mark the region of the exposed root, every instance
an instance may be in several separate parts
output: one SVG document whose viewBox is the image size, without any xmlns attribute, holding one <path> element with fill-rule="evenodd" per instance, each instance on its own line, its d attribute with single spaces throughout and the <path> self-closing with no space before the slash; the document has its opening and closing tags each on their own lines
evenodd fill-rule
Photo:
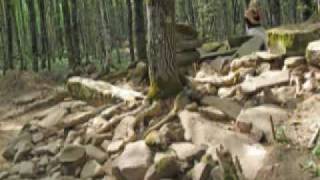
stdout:
<svg viewBox="0 0 320 180">
<path fill-rule="evenodd" d="M 174 106 L 172 110 L 170 111 L 168 115 L 167 115 L 161 120 L 157 123 L 151 127 L 145 132 L 144 137 L 145 137 L 151 132 L 155 130 L 156 130 L 160 129 L 163 125 L 169 122 L 174 119 L 177 115 L 177 113 L 183 109 L 188 104 L 189 100 L 187 96 L 186 96 L 184 92 L 181 92 L 176 98 L 174 102 Z"/>
</svg>

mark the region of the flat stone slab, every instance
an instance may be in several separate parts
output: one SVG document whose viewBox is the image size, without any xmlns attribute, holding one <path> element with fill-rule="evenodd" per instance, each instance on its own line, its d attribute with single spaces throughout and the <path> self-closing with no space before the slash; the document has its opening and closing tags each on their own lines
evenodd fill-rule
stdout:
<svg viewBox="0 0 320 180">
<path fill-rule="evenodd" d="M 220 124 L 206 119 L 197 112 L 190 112 L 185 110 L 179 113 L 179 117 L 183 126 L 185 130 L 185 136 L 186 140 L 190 141 L 197 146 L 206 145 L 210 148 L 206 151 L 209 153 L 215 158 L 216 156 L 216 149 L 222 145 L 229 150 L 234 156 L 238 156 L 243 169 L 244 175 L 249 179 L 253 179 L 259 170 L 262 166 L 267 153 L 266 149 L 261 145 L 256 143 L 246 135 L 227 130 L 227 129 Z"/>
<path fill-rule="evenodd" d="M 320 25 L 319 23 L 315 24 L 310 24 L 304 23 L 304 24 L 284 26 L 274 28 L 268 31 L 268 45 L 271 51 L 276 53 L 285 54 L 289 56 L 296 56 L 303 55 L 305 54 L 305 50 L 309 42 L 316 40 L 320 38 Z"/>
<path fill-rule="evenodd" d="M 242 111 L 237 119 L 237 122 L 251 123 L 253 127 L 258 129 L 263 132 L 266 136 L 268 140 L 272 141 L 273 138 L 270 120 L 271 116 L 275 126 L 276 126 L 289 120 L 289 113 L 284 109 L 280 107 L 273 105 L 262 105 L 260 106 L 246 109 Z"/>
<path fill-rule="evenodd" d="M 278 85 L 289 82 L 290 78 L 290 74 L 289 71 L 285 70 L 286 71 L 279 71 L 275 70 L 277 71 L 268 71 L 261 74 L 260 76 L 248 78 L 240 85 L 241 89 L 242 92 L 248 94 L 256 92 L 264 88 L 270 87 Z"/>
<path fill-rule="evenodd" d="M 215 107 L 223 112 L 229 117 L 233 119 L 236 119 L 240 112 L 242 108 L 239 103 L 236 102 L 231 99 L 227 98 L 221 98 L 214 96 L 206 96 L 201 100 L 201 104 Z"/>
<path fill-rule="evenodd" d="M 73 77 L 68 80 L 67 85 L 68 90 L 73 97 L 83 100 L 95 103 L 96 104 L 104 104 L 113 100 L 134 101 L 138 99 L 142 99 L 144 98 L 143 94 L 129 89 L 121 88 L 123 87 L 118 87 L 106 82 L 102 81 L 96 81 L 91 79 L 79 77 Z"/>
</svg>

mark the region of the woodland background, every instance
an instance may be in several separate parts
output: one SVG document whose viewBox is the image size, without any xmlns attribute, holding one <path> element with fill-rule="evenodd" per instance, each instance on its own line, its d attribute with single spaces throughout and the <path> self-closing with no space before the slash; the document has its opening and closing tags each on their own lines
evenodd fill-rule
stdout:
<svg viewBox="0 0 320 180">
<path fill-rule="evenodd" d="M 16 0 L 0 0 L 0 69 L 3 75 L 9 69 L 14 69 L 40 71 L 53 71 L 59 74 L 63 74 L 69 70 L 87 64 L 94 63 L 104 71 L 108 72 L 117 70 L 128 65 L 132 61 L 146 59 L 146 10 L 144 0 Z M 229 37 L 245 34 L 243 14 L 249 2 L 248 0 L 176 0 L 176 18 L 178 23 L 184 23 L 192 25 L 199 33 L 200 38 L 205 41 L 223 40 Z M 316 11 L 316 2 L 311 0 L 259 0 L 263 16 L 263 25 L 267 28 L 284 24 L 297 23 L 307 19 Z"/>
</svg>

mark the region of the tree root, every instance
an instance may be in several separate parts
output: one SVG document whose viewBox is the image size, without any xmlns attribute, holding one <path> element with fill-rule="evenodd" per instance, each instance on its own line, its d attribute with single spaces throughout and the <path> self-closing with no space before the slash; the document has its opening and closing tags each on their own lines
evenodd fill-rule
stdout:
<svg viewBox="0 0 320 180">
<path fill-rule="evenodd" d="M 184 92 L 180 92 L 182 93 L 178 94 L 176 98 L 175 97 L 174 105 L 173 109 L 170 111 L 168 115 L 167 115 L 161 120 L 157 123 L 151 127 L 144 133 L 144 137 L 145 137 L 151 132 L 155 130 L 156 130 L 160 129 L 163 125 L 171 121 L 177 117 L 177 113 L 183 109 L 188 104 L 189 100 L 189 99 Z"/>
</svg>

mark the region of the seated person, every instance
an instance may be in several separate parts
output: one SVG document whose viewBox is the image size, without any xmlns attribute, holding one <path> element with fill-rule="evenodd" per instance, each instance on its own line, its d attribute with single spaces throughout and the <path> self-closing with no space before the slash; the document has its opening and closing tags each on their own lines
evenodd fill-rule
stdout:
<svg viewBox="0 0 320 180">
<path fill-rule="evenodd" d="M 261 14 L 258 6 L 256 2 L 252 1 L 249 6 L 245 13 L 246 35 L 259 37 L 263 39 L 265 43 L 265 47 L 262 49 L 266 49 L 267 46 L 266 45 L 267 36 L 264 28 L 262 27 L 261 22 Z"/>
</svg>

